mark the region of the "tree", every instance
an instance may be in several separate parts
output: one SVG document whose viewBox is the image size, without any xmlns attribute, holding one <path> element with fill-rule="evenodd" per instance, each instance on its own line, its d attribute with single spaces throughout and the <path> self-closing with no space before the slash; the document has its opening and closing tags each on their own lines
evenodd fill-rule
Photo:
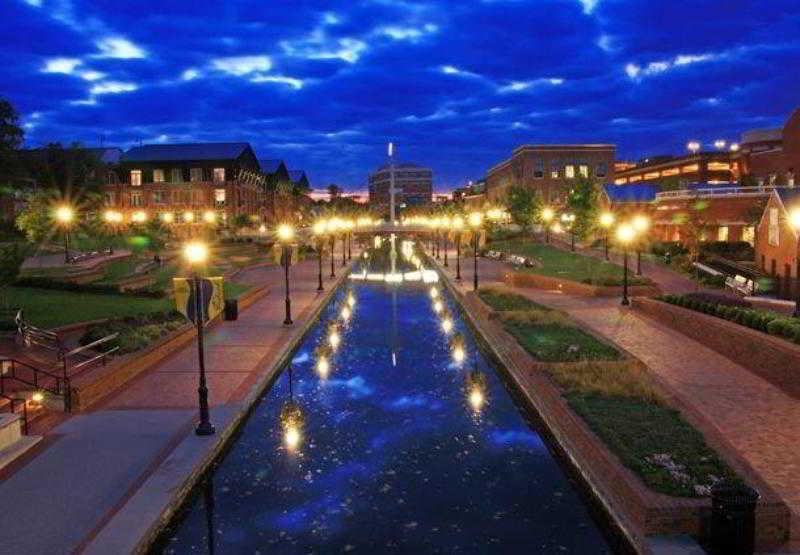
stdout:
<svg viewBox="0 0 800 555">
<path fill-rule="evenodd" d="M 0 306 L 4 307 L 8 307 L 7 296 L 7 289 L 16 281 L 22 265 L 27 255 L 27 249 L 18 243 L 12 243 L 4 246 L 0 247 Z"/>
<path fill-rule="evenodd" d="M 514 185 L 508 189 L 506 201 L 506 205 L 512 220 L 516 224 L 520 225 L 525 230 L 534 222 L 541 207 L 541 201 L 538 195 L 533 189 L 524 186 Z"/>
<path fill-rule="evenodd" d="M 104 180 L 106 168 L 96 155 L 75 143 L 66 148 L 58 143 L 52 143 L 28 156 L 25 162 L 27 173 L 43 188 L 57 189 L 64 197 L 74 197 L 87 193 L 100 192 Z"/>
<path fill-rule="evenodd" d="M 672 191 L 676 190 L 685 189 L 687 184 L 686 180 L 678 176 L 669 176 L 662 179 L 659 183 L 659 190 L 663 192 L 664 191 Z"/>
<path fill-rule="evenodd" d="M 18 150 L 22 144 L 24 136 L 23 130 L 19 125 L 19 117 L 13 105 L 7 100 L 0 98 L 0 182 L 5 183 L 19 172 L 19 165 Z"/>
<path fill-rule="evenodd" d="M 54 195 L 49 191 L 40 191 L 30 196 L 24 210 L 16 217 L 16 225 L 26 236 L 29 241 L 37 243 L 41 242 L 49 237 L 52 233 L 54 229 L 54 224 L 52 216 L 52 212 L 54 203 Z"/>
<path fill-rule="evenodd" d="M 250 225 L 250 220 L 247 215 L 243 214 L 238 214 L 231 219 L 231 225 L 234 230 L 234 234 L 238 234 L 242 229 Z"/>
<path fill-rule="evenodd" d="M 572 187 L 569 192 L 567 199 L 567 207 L 574 216 L 573 231 L 576 237 L 581 240 L 585 239 L 592 231 L 596 224 L 598 205 L 598 192 L 596 184 L 592 179 L 584 177 L 578 177 L 574 182 Z"/>
<path fill-rule="evenodd" d="M 330 184 L 327 188 L 327 191 L 329 195 L 330 200 L 333 200 L 339 198 L 341 194 L 341 189 L 338 185 L 334 184 Z"/>
</svg>

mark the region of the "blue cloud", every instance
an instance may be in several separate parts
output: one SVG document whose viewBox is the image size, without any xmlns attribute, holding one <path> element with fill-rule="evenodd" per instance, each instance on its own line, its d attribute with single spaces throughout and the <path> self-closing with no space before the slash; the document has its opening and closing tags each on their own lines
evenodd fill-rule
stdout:
<svg viewBox="0 0 800 555">
<path fill-rule="evenodd" d="M 681 150 L 688 137 L 733 140 L 746 128 L 780 125 L 798 102 L 790 69 L 800 64 L 799 17 L 795 0 L 761 3 L 714 0 L 697 5 L 653 0 L 490 0 L 466 3 L 405 0 L 305 0 L 286 5 L 245 0 L 122 4 L 108 0 L 6 0 L 0 27 L 0 70 L 4 91 L 22 113 L 29 146 L 51 141 L 117 144 L 125 148 L 140 141 L 249 140 L 263 158 L 284 158 L 290 166 L 305 169 L 317 187 L 334 181 L 350 188 L 364 188 L 368 172 L 383 161 L 386 141 L 395 141 L 401 158 L 433 166 L 437 185 L 443 189 L 477 178 L 522 142 L 615 142 L 623 159 Z"/>
</svg>

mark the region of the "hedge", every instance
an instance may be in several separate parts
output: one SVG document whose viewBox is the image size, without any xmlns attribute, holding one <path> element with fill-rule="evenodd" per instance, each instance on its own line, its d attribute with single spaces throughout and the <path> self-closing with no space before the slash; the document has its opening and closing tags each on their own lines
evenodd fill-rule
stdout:
<svg viewBox="0 0 800 555">
<path fill-rule="evenodd" d="M 800 319 L 789 318 L 776 313 L 758 310 L 730 304 L 724 304 L 697 296 L 685 295 L 665 295 L 657 298 L 668 303 L 714 316 L 763 332 L 795 342 L 800 344 Z"/>
<path fill-rule="evenodd" d="M 80 293 L 103 294 L 109 294 L 136 297 L 153 298 L 163 298 L 165 295 L 164 291 L 152 288 L 147 288 L 122 292 L 116 285 L 91 283 L 83 284 L 57 280 L 45 277 L 26 277 L 16 280 L 14 285 L 20 287 L 38 288 L 73 292 Z"/>
</svg>

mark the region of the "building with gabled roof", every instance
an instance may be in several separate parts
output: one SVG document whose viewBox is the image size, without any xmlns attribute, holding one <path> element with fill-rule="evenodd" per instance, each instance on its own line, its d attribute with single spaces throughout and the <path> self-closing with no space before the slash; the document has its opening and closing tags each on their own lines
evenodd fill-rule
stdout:
<svg viewBox="0 0 800 555">
<path fill-rule="evenodd" d="M 292 184 L 296 186 L 299 190 L 304 191 L 311 191 L 310 183 L 304 170 L 289 170 L 289 178 Z"/>
<path fill-rule="evenodd" d="M 800 231 L 793 223 L 796 219 L 793 214 L 800 214 L 800 188 L 774 188 L 771 193 L 762 213 L 756 229 L 755 254 L 757 266 L 776 280 L 776 289 L 780 297 L 791 299 L 796 298 L 798 291 L 798 277 L 800 277 Z"/>
</svg>

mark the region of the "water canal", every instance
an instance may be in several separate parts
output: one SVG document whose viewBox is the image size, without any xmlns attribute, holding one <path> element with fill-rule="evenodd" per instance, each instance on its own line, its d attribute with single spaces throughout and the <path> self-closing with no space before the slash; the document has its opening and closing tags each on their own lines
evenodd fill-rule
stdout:
<svg viewBox="0 0 800 555">
<path fill-rule="evenodd" d="M 582 497 L 497 374 L 478 349 L 473 335 L 458 315 L 454 301 L 443 291 L 433 300 L 428 283 L 389 284 L 355 280 L 338 292 L 297 350 L 290 365 L 263 396 L 232 445 L 165 532 L 154 553 L 386 553 L 612 553 L 607 540 Z M 454 358 L 453 338 L 462 341 L 464 360 Z M 331 324 L 336 324 L 337 348 L 330 347 Z M 366 269 L 372 273 L 382 251 L 378 251 Z"/>
</svg>

